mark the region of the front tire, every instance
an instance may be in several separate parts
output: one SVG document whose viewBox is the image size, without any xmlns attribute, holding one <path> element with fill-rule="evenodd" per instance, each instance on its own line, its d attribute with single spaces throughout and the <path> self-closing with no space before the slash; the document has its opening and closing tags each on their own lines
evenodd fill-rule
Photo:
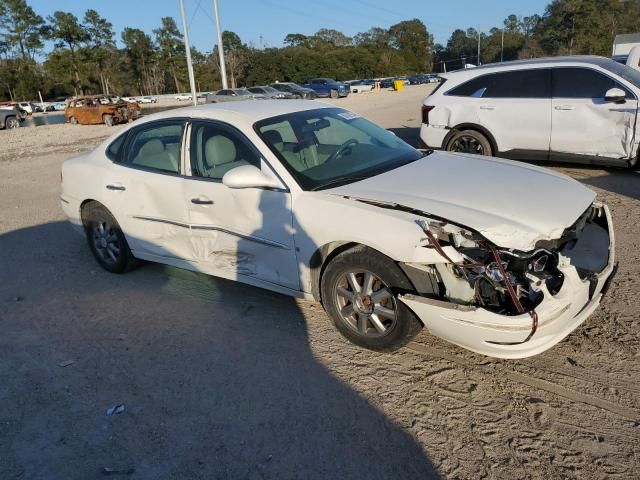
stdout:
<svg viewBox="0 0 640 480">
<path fill-rule="evenodd" d="M 112 127 L 114 124 L 114 119 L 112 115 L 107 114 L 103 116 L 103 120 L 104 124 L 108 127 Z"/>
<path fill-rule="evenodd" d="M 20 127 L 20 122 L 17 118 L 13 117 L 10 117 L 6 119 L 5 124 L 6 129 L 14 129 Z"/>
<path fill-rule="evenodd" d="M 352 343 L 374 351 L 395 351 L 408 343 L 421 330 L 421 323 L 411 311 L 397 298 L 398 292 L 412 290 L 411 284 L 401 270 L 391 259 L 372 249 L 363 246 L 359 246 L 340 253 L 326 267 L 321 280 L 321 292 L 323 305 L 338 330 Z"/>
<path fill-rule="evenodd" d="M 489 156 L 493 155 L 491 144 L 486 136 L 474 130 L 463 130 L 455 133 L 448 142 L 446 149 L 448 151 L 463 153 Z"/>
<path fill-rule="evenodd" d="M 337 90 L 333 89 L 330 92 L 330 97 L 333 99 L 337 99 L 339 96 L 339 94 Z"/>
<path fill-rule="evenodd" d="M 100 204 L 92 202 L 83 208 L 82 216 L 87 240 L 90 248 L 95 258 L 102 268 L 112 273 L 124 273 L 136 267 L 139 263 L 132 254 L 125 237 L 115 218 Z"/>
</svg>

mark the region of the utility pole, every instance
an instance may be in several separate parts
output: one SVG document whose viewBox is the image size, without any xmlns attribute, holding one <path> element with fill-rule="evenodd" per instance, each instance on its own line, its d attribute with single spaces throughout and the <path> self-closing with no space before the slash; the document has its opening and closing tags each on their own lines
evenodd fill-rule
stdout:
<svg viewBox="0 0 640 480">
<path fill-rule="evenodd" d="M 184 0 L 179 0 L 180 10 L 182 19 L 183 29 L 183 35 L 186 53 L 187 65 L 191 91 L 192 99 L 194 106 L 197 106 L 197 102 L 198 102 L 194 75 L 189 41 L 188 34 L 188 30 L 185 16 L 184 7 Z"/>
<path fill-rule="evenodd" d="M 218 4 L 218 0 L 214 0 L 214 11 L 217 31 L 218 49 L 222 86 L 223 90 L 228 88 L 226 71 L 226 67 L 224 57 L 223 45 L 222 40 L 222 33 L 220 23 Z"/>
<path fill-rule="evenodd" d="M 502 33 L 501 50 L 501 64 L 504 60 L 504 29 L 502 29 Z"/>
<path fill-rule="evenodd" d="M 482 32 L 478 31 L 478 47 L 477 60 L 477 64 L 479 67 L 481 62 L 480 62 L 481 44 L 481 33 Z"/>
</svg>

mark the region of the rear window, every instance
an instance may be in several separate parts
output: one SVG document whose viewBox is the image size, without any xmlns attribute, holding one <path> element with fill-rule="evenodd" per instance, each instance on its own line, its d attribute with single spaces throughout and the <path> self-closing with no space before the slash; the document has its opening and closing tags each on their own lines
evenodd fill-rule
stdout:
<svg viewBox="0 0 640 480">
<path fill-rule="evenodd" d="M 473 79 L 453 89 L 447 93 L 448 95 L 473 97 L 480 98 L 549 98 L 550 94 L 549 81 L 549 69 L 534 69 L 532 70 L 518 70 L 494 73 L 481 76 Z"/>
</svg>

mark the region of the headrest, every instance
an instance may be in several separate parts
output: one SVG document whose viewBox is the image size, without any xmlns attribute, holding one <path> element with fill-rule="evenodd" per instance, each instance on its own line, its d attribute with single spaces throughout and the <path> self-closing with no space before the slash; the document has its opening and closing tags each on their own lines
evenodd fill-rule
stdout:
<svg viewBox="0 0 640 480">
<path fill-rule="evenodd" d="M 280 149 L 280 145 L 277 144 L 283 144 L 283 139 L 280 133 L 276 130 L 269 130 L 263 133 L 266 141 L 270 143 L 277 148 Z"/>
<path fill-rule="evenodd" d="M 207 140 L 205 146 L 205 153 L 206 163 L 211 166 L 221 165 L 236 161 L 236 148 L 234 143 L 227 137 L 220 135 L 215 135 Z"/>
<path fill-rule="evenodd" d="M 158 139 L 150 139 L 142 146 L 138 154 L 144 156 L 156 155 L 164 152 L 165 148 L 163 142 Z"/>
</svg>

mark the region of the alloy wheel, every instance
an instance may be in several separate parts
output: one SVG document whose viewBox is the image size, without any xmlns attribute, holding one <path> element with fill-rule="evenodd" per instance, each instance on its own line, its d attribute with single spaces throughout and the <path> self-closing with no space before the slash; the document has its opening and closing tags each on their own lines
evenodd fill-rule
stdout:
<svg viewBox="0 0 640 480">
<path fill-rule="evenodd" d="M 93 227 L 93 241 L 96 252 L 107 264 L 113 265 L 117 264 L 120 258 L 121 250 L 120 242 L 114 226 L 105 221 L 100 221 Z"/>
<path fill-rule="evenodd" d="M 369 337 L 384 337 L 397 322 L 397 307 L 395 298 L 390 288 L 376 275 L 368 271 L 350 271 L 342 275 L 336 285 L 334 294 L 341 319 L 352 329 L 361 335 Z"/>
<path fill-rule="evenodd" d="M 472 136 L 468 135 L 464 135 L 455 139 L 451 146 L 450 150 L 456 152 L 483 155 L 485 154 L 484 148 L 481 142 L 476 138 Z"/>
</svg>

